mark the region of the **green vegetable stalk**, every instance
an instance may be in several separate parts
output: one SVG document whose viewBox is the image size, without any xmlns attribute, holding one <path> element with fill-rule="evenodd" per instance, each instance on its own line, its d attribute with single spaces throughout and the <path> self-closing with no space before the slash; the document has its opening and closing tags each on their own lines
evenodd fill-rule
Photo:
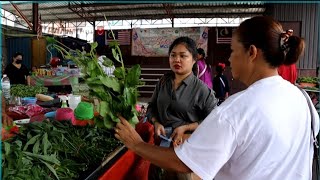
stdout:
<svg viewBox="0 0 320 180">
<path fill-rule="evenodd" d="M 96 125 L 100 127 L 105 127 L 109 129 L 113 128 L 116 123 L 120 121 L 117 114 L 120 114 L 126 118 L 133 126 L 138 123 L 137 112 L 135 108 L 138 96 L 138 86 L 143 84 L 140 80 L 141 70 L 140 66 L 136 65 L 128 69 L 124 67 L 121 51 L 118 42 L 114 41 L 110 44 L 114 59 L 121 63 L 121 67 L 117 67 L 114 72 L 114 77 L 108 76 L 104 73 L 102 69 L 98 63 L 98 59 L 96 55 L 96 47 L 98 46 L 97 42 L 91 43 L 91 47 L 90 52 L 84 54 L 79 50 L 73 50 L 67 47 L 60 42 L 51 37 L 47 37 L 47 42 L 49 43 L 61 53 L 65 59 L 71 59 L 82 69 L 83 77 L 90 89 L 90 94 L 96 97 L 101 101 L 98 110 L 101 118 L 96 118 L 95 121 Z M 105 58 L 103 64 L 110 67 L 113 66 L 113 61 L 108 58 Z M 76 54 L 75 56 L 70 54 Z"/>
<path fill-rule="evenodd" d="M 2 142 L 2 174 L 0 179 L 11 180 L 27 180 L 31 179 L 40 180 L 62 180 L 83 179 L 93 172 L 91 171 L 100 166 L 102 161 L 112 152 L 123 144 L 114 138 L 112 133 L 107 129 L 86 126 L 82 127 L 78 126 L 73 126 L 70 121 L 45 121 L 26 124 L 20 127 L 19 134 Z"/>
</svg>

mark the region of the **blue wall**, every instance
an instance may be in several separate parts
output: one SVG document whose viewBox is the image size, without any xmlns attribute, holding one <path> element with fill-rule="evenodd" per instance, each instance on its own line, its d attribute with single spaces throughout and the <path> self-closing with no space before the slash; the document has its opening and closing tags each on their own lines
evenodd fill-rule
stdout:
<svg viewBox="0 0 320 180">
<path fill-rule="evenodd" d="M 12 62 L 12 56 L 17 52 L 21 52 L 23 55 L 23 64 L 27 66 L 27 68 L 31 69 L 31 56 L 32 52 L 31 45 L 31 38 L 29 37 L 8 37 L 6 40 L 8 56 L 7 63 L 8 64 Z"/>
</svg>

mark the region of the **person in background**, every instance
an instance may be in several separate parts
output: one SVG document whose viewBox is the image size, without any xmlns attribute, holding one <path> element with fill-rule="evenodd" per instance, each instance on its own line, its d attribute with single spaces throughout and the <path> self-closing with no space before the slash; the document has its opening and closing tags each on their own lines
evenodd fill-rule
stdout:
<svg viewBox="0 0 320 180">
<path fill-rule="evenodd" d="M 286 80 L 292 83 L 292 84 L 296 84 L 295 83 L 297 79 L 297 71 L 296 64 L 283 64 L 278 67 L 278 72 L 281 77 Z M 280 44 L 285 48 L 286 44 L 288 43 L 289 37 L 293 35 L 293 31 L 291 28 L 284 33 L 283 32 L 281 36 L 281 40 Z"/>
<path fill-rule="evenodd" d="M 232 36 L 230 64 L 233 77 L 244 83 L 248 88 L 231 96 L 211 112 L 184 143 L 174 148 L 162 148 L 145 143 L 131 125 L 121 115 L 115 129 L 115 137 L 122 141 L 127 147 L 140 156 L 163 168 L 181 172 L 194 172 L 204 180 L 262 180 L 312 180 L 313 143 L 319 131 L 319 117 L 314 106 L 309 107 L 310 98 L 303 94 L 300 89 L 282 78 L 278 74 L 277 67 L 283 64 L 293 64 L 297 62 L 304 49 L 304 40 L 296 36 L 289 37 L 287 49 L 280 49 L 280 36 L 283 30 L 281 24 L 268 16 L 256 16 L 242 22 Z M 311 115 L 315 116 L 311 120 Z"/>
<path fill-rule="evenodd" d="M 103 63 L 105 58 L 107 58 L 104 54 L 104 48 L 102 47 L 98 47 L 96 51 L 98 59 L 98 62 L 105 74 L 109 76 L 114 76 L 113 73 L 115 69 L 115 66 L 113 65 L 109 67 L 104 65 Z"/>
<path fill-rule="evenodd" d="M 32 68 L 32 72 L 36 72 L 37 70 L 37 66 L 33 66 Z"/>
<path fill-rule="evenodd" d="M 37 75 L 37 68 L 38 70 L 37 66 L 32 66 L 32 68 L 30 74 L 35 75 Z"/>
<path fill-rule="evenodd" d="M 13 55 L 13 62 L 7 65 L 3 73 L 3 74 L 7 74 L 8 78 L 9 77 L 11 85 L 12 84 L 21 84 L 30 85 L 30 73 L 27 67 L 23 64 L 22 63 L 23 59 L 22 61 L 23 56 L 22 53 L 18 52 Z"/>
<path fill-rule="evenodd" d="M 198 48 L 197 51 L 198 55 L 197 53 L 197 77 L 202 81 L 211 89 L 212 89 L 212 72 L 211 67 L 210 65 L 206 63 L 205 55 L 205 51 L 201 48 Z"/>
<path fill-rule="evenodd" d="M 219 63 L 216 67 L 216 75 L 213 79 L 213 90 L 215 91 L 215 95 L 217 99 L 219 99 L 218 105 L 220 105 L 227 97 L 228 99 L 230 89 L 229 88 L 229 84 L 227 79 L 223 74 L 223 73 L 225 69 L 225 64 L 223 63 Z"/>
<path fill-rule="evenodd" d="M 151 101 L 148 106 L 148 110 L 147 114 L 151 114 L 149 120 L 153 125 L 154 123 L 156 139 L 161 135 L 166 136 L 173 140 L 173 146 L 177 146 L 183 143 L 188 137 L 198 126 L 202 121 L 211 111 L 216 105 L 218 101 L 214 96 L 214 92 L 210 89 L 199 79 L 192 73 L 192 66 L 196 63 L 197 55 L 196 42 L 188 37 L 179 37 L 173 41 L 169 48 L 169 62 L 171 71 L 163 76 L 159 81 L 152 96 Z M 167 171 L 165 175 L 164 179 L 179 179 L 183 178 L 192 179 L 193 174 L 173 174 Z M 173 129 L 167 131 L 165 129 Z"/>
</svg>

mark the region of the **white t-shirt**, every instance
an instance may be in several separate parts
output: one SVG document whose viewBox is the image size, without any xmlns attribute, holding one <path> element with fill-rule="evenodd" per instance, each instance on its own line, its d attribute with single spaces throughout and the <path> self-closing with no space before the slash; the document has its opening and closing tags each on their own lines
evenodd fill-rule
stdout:
<svg viewBox="0 0 320 180">
<path fill-rule="evenodd" d="M 283 79 L 279 76 L 274 76 L 257 81 L 245 90 L 229 97 L 226 101 L 212 111 L 185 143 L 175 149 L 177 156 L 195 173 L 205 180 L 242 180 L 311 180 L 311 175 L 313 151 L 313 140 L 311 136 L 311 120 L 309 108 L 306 100 L 304 96 L 298 88 Z M 319 117 L 313 106 L 313 109 L 316 119 L 314 123 L 315 132 L 319 132 Z"/>
<path fill-rule="evenodd" d="M 115 66 L 108 67 L 103 65 L 104 59 L 102 59 L 107 57 L 103 55 L 98 57 L 98 62 L 105 74 L 109 76 L 113 76 L 113 73 L 115 69 Z"/>
</svg>

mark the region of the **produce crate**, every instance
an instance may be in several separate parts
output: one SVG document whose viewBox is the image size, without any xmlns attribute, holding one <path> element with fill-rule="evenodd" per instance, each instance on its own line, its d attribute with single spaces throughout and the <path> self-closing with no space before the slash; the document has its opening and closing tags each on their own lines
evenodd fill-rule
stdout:
<svg viewBox="0 0 320 180">
<path fill-rule="evenodd" d="M 148 173 L 150 165 L 150 162 L 144 159 L 137 155 L 133 152 L 124 147 L 122 147 L 115 151 L 103 162 L 101 166 L 97 168 L 94 172 L 87 177 L 86 180 L 97 180 L 95 179 L 104 180 L 148 180 Z M 144 123 L 141 120 L 136 126 L 137 131 L 145 142 L 152 144 L 154 143 L 154 129 L 152 125 L 148 122 Z"/>
<path fill-rule="evenodd" d="M 103 161 L 99 167 L 98 167 L 91 173 L 86 177 L 80 177 L 79 180 L 81 179 L 90 180 L 97 180 L 101 176 L 107 171 L 111 172 L 112 168 L 115 167 L 119 159 L 127 157 L 123 155 L 127 153 L 127 148 L 124 147 L 126 146 L 121 146 L 113 152 Z M 119 174 L 116 176 L 120 176 L 125 174 Z M 123 167 L 124 170 L 127 167 Z"/>
</svg>

